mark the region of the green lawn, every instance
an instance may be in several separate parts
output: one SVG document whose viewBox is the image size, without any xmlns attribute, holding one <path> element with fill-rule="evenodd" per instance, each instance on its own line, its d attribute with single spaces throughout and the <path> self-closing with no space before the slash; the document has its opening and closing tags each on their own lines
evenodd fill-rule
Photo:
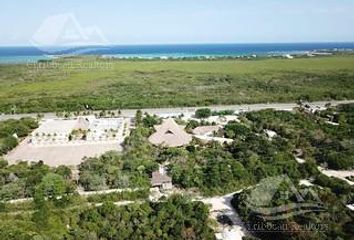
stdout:
<svg viewBox="0 0 354 240">
<path fill-rule="evenodd" d="M 63 110 L 81 110 L 86 103 L 96 109 L 133 108 L 151 107 L 186 106 L 270 102 L 285 102 L 305 98 L 312 100 L 343 99 L 354 99 L 354 56 L 337 56 L 333 57 L 304 58 L 300 59 L 271 59 L 247 61 L 243 60 L 189 61 L 147 61 L 121 60 L 111 61 L 107 67 L 90 69 L 86 67 L 80 68 L 69 68 L 68 64 L 81 64 L 85 66 L 93 61 L 97 61 L 101 64 L 108 60 L 98 60 L 93 57 L 77 59 L 58 60 L 60 67 L 39 69 L 25 65 L 0 65 L 0 111 L 9 112 L 15 105 L 18 112 L 39 112 Z"/>
</svg>

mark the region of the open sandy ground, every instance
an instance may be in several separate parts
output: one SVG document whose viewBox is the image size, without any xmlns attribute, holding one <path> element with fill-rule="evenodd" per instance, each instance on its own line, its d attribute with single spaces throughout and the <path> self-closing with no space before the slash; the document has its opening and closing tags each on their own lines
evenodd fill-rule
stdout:
<svg viewBox="0 0 354 240">
<path fill-rule="evenodd" d="M 218 215 L 221 214 L 228 216 L 234 225 L 229 227 L 224 227 L 217 232 L 216 236 L 218 239 L 231 240 L 242 240 L 242 238 L 248 235 L 248 233 L 242 221 L 237 213 L 233 208 L 231 204 L 231 200 L 234 194 L 240 192 L 240 191 L 234 193 L 228 194 L 224 196 L 218 197 L 207 198 L 200 200 L 205 204 L 210 205 L 211 217 L 212 219 L 216 220 Z"/>
<path fill-rule="evenodd" d="M 62 145 L 57 145 L 37 146 L 30 143 L 28 139 L 25 139 L 14 149 L 5 156 L 5 158 L 10 164 L 14 164 L 19 161 L 37 162 L 41 160 L 46 164 L 53 167 L 60 166 L 58 165 L 74 166 L 78 165 L 82 162 L 84 157 L 95 157 L 101 155 L 106 152 L 111 150 L 120 151 L 123 149 L 118 141 L 91 143 L 78 144 Z"/>
</svg>

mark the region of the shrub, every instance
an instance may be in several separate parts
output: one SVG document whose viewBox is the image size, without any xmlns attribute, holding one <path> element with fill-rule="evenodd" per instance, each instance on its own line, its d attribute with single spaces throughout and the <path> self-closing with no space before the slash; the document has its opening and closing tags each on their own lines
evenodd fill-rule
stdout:
<svg viewBox="0 0 354 240">
<path fill-rule="evenodd" d="M 196 110 L 195 115 L 195 117 L 200 118 L 207 118 L 211 116 L 212 114 L 211 110 L 208 108 L 203 108 Z"/>
</svg>

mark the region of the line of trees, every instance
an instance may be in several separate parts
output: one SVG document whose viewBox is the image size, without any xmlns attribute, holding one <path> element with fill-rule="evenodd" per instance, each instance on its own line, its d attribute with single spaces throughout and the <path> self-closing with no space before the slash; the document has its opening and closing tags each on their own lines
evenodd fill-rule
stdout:
<svg viewBox="0 0 354 240">
<path fill-rule="evenodd" d="M 0 159 L 0 201 L 4 201 L 14 199 L 34 197 L 36 190 L 38 186 L 42 181 L 44 177 L 50 174 L 55 174 L 61 177 L 66 181 L 70 181 L 71 177 L 71 169 L 65 166 L 60 166 L 56 168 L 51 168 L 41 162 L 28 164 L 27 162 L 21 162 L 15 165 L 8 165 L 6 161 Z"/>
<path fill-rule="evenodd" d="M 29 135 L 32 131 L 38 127 L 38 123 L 37 123 L 36 119 L 30 118 L 23 118 L 19 120 L 9 119 L 11 120 L 1 121 L 0 124 L 0 155 L 5 154 L 17 146 L 19 139 L 23 138 Z"/>
</svg>

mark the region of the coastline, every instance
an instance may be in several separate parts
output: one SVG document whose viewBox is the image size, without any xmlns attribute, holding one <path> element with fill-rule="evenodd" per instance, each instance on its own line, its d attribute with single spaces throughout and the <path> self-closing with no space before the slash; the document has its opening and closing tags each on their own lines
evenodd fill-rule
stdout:
<svg viewBox="0 0 354 240">
<path fill-rule="evenodd" d="M 77 56 L 99 56 L 105 59 L 132 59 L 155 60 L 170 60 L 201 59 L 205 60 L 222 59 L 233 59 L 261 57 L 282 57 L 287 58 L 295 56 L 304 56 L 311 57 L 328 53 L 332 54 L 345 52 L 354 53 L 354 43 L 346 42 L 348 43 L 265 43 L 243 44 L 198 44 L 162 45 L 121 45 L 99 46 L 82 46 L 78 47 L 68 46 L 48 48 L 38 48 L 30 46 L 24 47 L 0 47 L 0 64 L 11 64 L 34 63 L 43 60 L 50 60 L 58 57 Z"/>
</svg>

